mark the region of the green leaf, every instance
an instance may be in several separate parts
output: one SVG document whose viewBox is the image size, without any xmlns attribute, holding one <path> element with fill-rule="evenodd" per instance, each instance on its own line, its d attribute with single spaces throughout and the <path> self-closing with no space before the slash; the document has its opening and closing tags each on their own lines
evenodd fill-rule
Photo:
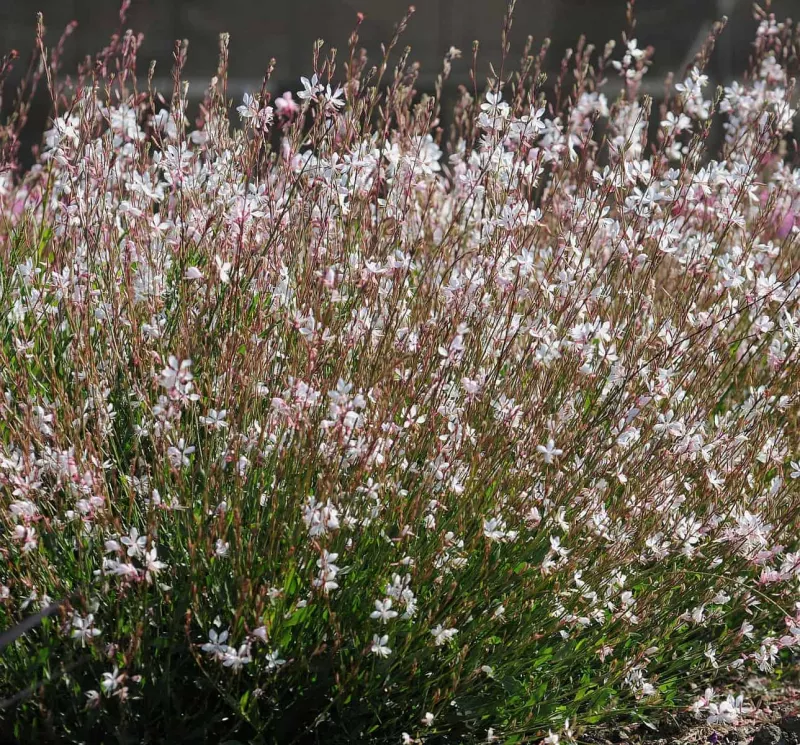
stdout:
<svg viewBox="0 0 800 745">
<path fill-rule="evenodd" d="M 287 627 L 291 627 L 295 626 L 305 619 L 309 612 L 308 607 L 304 607 L 295 611 L 290 618 L 283 624 Z"/>
</svg>

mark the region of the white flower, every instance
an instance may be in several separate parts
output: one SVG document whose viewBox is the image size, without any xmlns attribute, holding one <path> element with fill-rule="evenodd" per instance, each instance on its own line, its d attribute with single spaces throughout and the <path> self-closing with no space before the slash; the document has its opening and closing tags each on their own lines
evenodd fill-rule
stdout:
<svg viewBox="0 0 800 745">
<path fill-rule="evenodd" d="M 107 695 L 116 690 L 118 686 L 125 678 L 125 674 L 120 675 L 117 667 L 115 666 L 111 672 L 103 672 L 100 685 L 103 692 Z"/>
<path fill-rule="evenodd" d="M 303 508 L 303 520 L 307 527 L 310 537 L 315 537 L 326 534 L 327 532 L 338 530 L 340 526 L 338 509 L 329 503 L 326 504 L 318 503 L 314 497 L 309 497 Z"/>
<path fill-rule="evenodd" d="M 346 104 L 343 98 L 344 91 L 341 87 L 337 87 L 335 91 L 332 91 L 330 85 L 326 85 L 324 92 L 324 98 L 325 108 L 328 113 L 334 112 Z"/>
<path fill-rule="evenodd" d="M 145 578 L 148 583 L 152 581 L 156 574 L 163 569 L 167 568 L 167 564 L 157 559 L 157 548 L 154 544 L 149 551 L 145 555 Z"/>
<path fill-rule="evenodd" d="M 301 77 L 301 82 L 303 86 L 303 90 L 297 93 L 298 97 L 302 100 L 316 99 L 316 95 L 320 92 L 321 88 L 317 74 L 313 74 L 311 80 L 305 77 Z"/>
<path fill-rule="evenodd" d="M 144 553 L 147 542 L 147 536 L 140 536 L 137 529 L 135 527 L 131 527 L 127 536 L 121 537 L 120 542 L 127 547 L 127 555 L 131 557 L 135 557 Z"/>
<path fill-rule="evenodd" d="M 223 665 L 237 671 L 247 664 L 251 662 L 250 650 L 249 645 L 245 643 L 240 646 L 238 650 L 228 647 L 225 652 L 223 658 Z"/>
<path fill-rule="evenodd" d="M 207 415 L 199 417 L 200 423 L 211 429 L 216 430 L 224 429 L 228 427 L 228 423 L 224 420 L 228 411 L 224 409 L 219 411 L 215 409 L 210 409 Z"/>
<path fill-rule="evenodd" d="M 267 665 L 268 670 L 273 670 L 285 664 L 286 660 L 280 658 L 279 650 L 275 649 L 268 653 L 266 657 Z"/>
<path fill-rule="evenodd" d="M 375 619 L 379 619 L 384 623 L 385 623 L 398 615 L 398 611 L 391 610 L 393 603 L 390 597 L 383 600 L 376 600 L 374 604 L 376 610 L 370 614 L 370 618 Z"/>
<path fill-rule="evenodd" d="M 266 643 L 268 639 L 266 627 L 262 625 L 253 630 L 250 635 Z"/>
<path fill-rule="evenodd" d="M 714 702 L 708 702 L 708 709 L 709 713 L 707 719 L 708 725 L 719 724 L 725 724 L 734 725 L 738 723 L 739 715 L 744 711 L 743 697 L 741 694 L 735 698 L 729 694 L 726 699 L 718 704 Z"/>
<path fill-rule="evenodd" d="M 710 484 L 717 490 L 722 490 L 724 486 L 725 480 L 717 471 L 712 469 L 706 471 L 706 475 Z"/>
<path fill-rule="evenodd" d="M 174 468 L 186 467 L 190 465 L 190 461 L 188 456 L 195 452 L 195 446 L 187 445 L 184 438 L 180 438 L 176 444 L 167 448 L 167 455 Z"/>
<path fill-rule="evenodd" d="M 174 355 L 170 355 L 168 359 L 168 364 L 162 371 L 159 378 L 160 385 L 170 391 L 179 387 L 192 380 L 192 376 L 190 369 L 192 362 L 189 358 L 179 361 Z"/>
<path fill-rule="evenodd" d="M 760 650 L 753 655 L 753 658 L 762 672 L 772 672 L 779 650 L 775 644 L 767 643 L 761 645 Z"/>
<path fill-rule="evenodd" d="M 699 96 L 708 82 L 708 76 L 700 73 L 695 66 L 690 72 L 690 77 L 686 79 L 683 83 L 676 84 L 675 88 L 687 97 Z"/>
<path fill-rule="evenodd" d="M 601 648 L 597 650 L 597 653 L 600 658 L 601 662 L 604 662 L 607 657 L 613 653 L 614 647 L 607 644 L 604 644 Z"/>
<path fill-rule="evenodd" d="M 214 629 L 210 629 L 208 635 L 210 641 L 202 645 L 201 649 L 215 659 L 222 660 L 227 652 L 229 648 L 226 642 L 229 635 L 227 630 L 219 633 Z"/>
<path fill-rule="evenodd" d="M 512 542 L 517 538 L 518 531 L 507 531 L 505 521 L 500 518 L 496 517 L 488 520 L 484 520 L 483 526 L 484 534 L 490 541 L 505 542 Z"/>
<path fill-rule="evenodd" d="M 447 643 L 457 635 L 458 631 L 456 628 L 446 628 L 439 624 L 431 630 L 431 634 L 433 635 L 436 646 L 441 646 Z"/>
<path fill-rule="evenodd" d="M 99 692 L 95 690 L 90 690 L 85 693 L 87 699 L 86 708 L 95 708 L 100 705 L 101 697 Z"/>
<path fill-rule="evenodd" d="M 371 648 L 371 652 L 382 658 L 388 657 L 392 652 L 391 648 L 388 645 L 389 636 L 387 635 L 380 636 L 376 633 L 373 637 L 373 642 Z"/>
<path fill-rule="evenodd" d="M 22 550 L 24 554 L 35 549 L 37 545 L 36 531 L 33 527 L 29 527 L 21 525 L 16 525 L 14 529 L 14 538 L 23 544 Z"/>
<path fill-rule="evenodd" d="M 218 557 L 224 557 L 228 554 L 230 546 L 230 542 L 226 542 L 221 539 L 217 539 L 215 546 L 215 555 Z"/>
<path fill-rule="evenodd" d="M 224 285 L 230 283 L 230 272 L 233 265 L 229 262 L 223 261 L 217 254 L 214 259 L 218 272 L 220 280 Z"/>
<path fill-rule="evenodd" d="M 555 447 L 555 443 L 552 437 L 548 439 L 548 440 L 546 445 L 537 445 L 537 451 L 543 455 L 546 464 L 551 464 L 554 462 L 554 458 L 563 455 L 563 450 Z"/>
<path fill-rule="evenodd" d="M 177 137 L 178 133 L 177 123 L 174 115 L 169 110 L 165 108 L 155 114 L 152 118 L 152 126 L 159 131 L 168 139 L 173 139 Z"/>
<path fill-rule="evenodd" d="M 84 618 L 76 613 L 73 618 L 72 623 L 73 630 L 72 637 L 81 641 L 82 647 L 88 641 L 90 641 L 97 636 L 101 634 L 101 631 L 93 626 L 94 616 L 90 613 Z"/>
<path fill-rule="evenodd" d="M 340 585 L 335 581 L 340 569 L 334 562 L 338 559 L 338 553 L 331 553 L 323 549 L 323 555 L 316 562 L 320 570 L 317 577 L 312 582 L 313 587 L 321 587 L 325 593 L 338 589 Z"/>
<path fill-rule="evenodd" d="M 258 106 L 253 96 L 249 93 L 245 92 L 243 96 L 243 104 L 236 108 L 241 118 L 248 119 L 255 117 L 258 112 Z"/>
</svg>

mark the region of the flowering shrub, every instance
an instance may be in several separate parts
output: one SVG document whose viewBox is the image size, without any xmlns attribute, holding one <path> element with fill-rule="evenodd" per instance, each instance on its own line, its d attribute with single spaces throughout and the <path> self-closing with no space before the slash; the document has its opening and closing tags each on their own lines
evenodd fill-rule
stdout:
<svg viewBox="0 0 800 745">
<path fill-rule="evenodd" d="M 220 65 L 192 128 L 181 74 L 186 48 L 176 47 L 175 86 L 168 103 L 135 75 L 139 37 L 125 33 L 62 87 L 39 34 L 39 83 L 50 86 L 55 112 L 36 164 L 24 174 L 14 169 L 26 98 L 5 126 L 0 194 L 0 486 L 2 535 L 0 622 L 5 629 L 57 601 L 61 605 L 0 652 L 4 720 L 21 736 L 81 740 L 118 729 L 160 741 L 170 732 L 184 741 L 464 742 L 572 739 L 581 728 L 611 717 L 653 718 L 666 709 L 691 708 L 710 723 L 734 722 L 746 705 L 736 688 L 743 676 L 789 663 L 800 642 L 800 440 L 798 436 L 800 309 L 800 172 L 788 155 L 797 42 L 792 26 L 761 16 L 749 79 L 713 93 L 702 71 L 715 35 L 658 109 L 638 90 L 654 53 L 626 35 L 623 51 L 579 45 L 566 59 L 552 99 L 541 91 L 541 55 L 527 48 L 518 72 L 497 71 L 482 93 L 460 89 L 446 137 L 440 122 L 441 89 L 460 52 L 450 49 L 434 97 L 415 93 L 416 67 L 403 55 L 389 71 L 396 37 L 371 69 L 353 32 L 343 74 L 315 47 L 313 74 L 297 93 L 246 95 L 229 123 L 225 84 L 227 37 L 222 36 Z M 606 73 L 623 79 L 620 95 L 605 96 Z M 716 125 L 723 131 L 719 148 L 707 144 Z"/>
</svg>

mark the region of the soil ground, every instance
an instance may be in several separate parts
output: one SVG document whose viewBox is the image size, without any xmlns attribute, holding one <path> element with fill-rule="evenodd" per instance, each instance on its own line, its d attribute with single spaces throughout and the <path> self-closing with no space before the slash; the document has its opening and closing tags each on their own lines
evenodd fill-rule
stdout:
<svg viewBox="0 0 800 745">
<path fill-rule="evenodd" d="M 579 739 L 584 742 L 601 745 L 800 745 L 800 679 L 785 683 L 760 679 L 752 679 L 747 682 L 744 692 L 746 701 L 752 706 L 752 710 L 742 716 L 736 725 L 707 725 L 704 719 L 698 720 L 692 713 L 681 713 L 661 722 L 655 730 L 639 724 L 622 727 L 603 729 L 588 733 Z"/>
</svg>

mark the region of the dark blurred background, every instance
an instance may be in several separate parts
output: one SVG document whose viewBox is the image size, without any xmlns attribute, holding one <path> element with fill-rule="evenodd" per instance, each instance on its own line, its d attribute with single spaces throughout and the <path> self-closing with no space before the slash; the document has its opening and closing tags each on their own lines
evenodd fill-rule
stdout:
<svg viewBox="0 0 800 745">
<path fill-rule="evenodd" d="M 189 39 L 187 77 L 191 81 L 190 97 L 200 97 L 216 67 L 219 32 L 230 32 L 230 95 L 238 99 L 244 91 L 257 89 L 270 57 L 277 58 L 273 90 L 298 90 L 299 77 L 310 73 L 313 40 L 320 38 L 341 50 L 341 60 L 359 10 L 366 16 L 360 32 L 360 43 L 374 60 L 409 6 L 405 0 L 132 0 L 125 26 L 145 35 L 139 58 L 142 78 L 146 75 L 149 60 L 156 60 L 159 89 L 169 94 L 174 40 Z M 708 69 L 713 83 L 726 83 L 744 74 L 756 25 L 750 0 L 638 0 L 635 5 L 639 46 L 653 45 L 656 50 L 652 71 L 646 76 L 645 90 L 658 98 L 666 72 L 673 71 L 679 77 L 700 47 L 715 20 L 726 14 L 729 23 Z M 419 88 L 430 89 L 441 67 L 442 56 L 451 45 L 461 48 L 465 57 L 454 64 L 450 85 L 468 82 L 472 40 L 481 40 L 482 85 L 490 62 L 499 57 L 500 33 L 507 0 L 416 0 L 416 12 L 399 46 L 412 45 L 412 58 L 422 63 Z M 33 44 L 37 10 L 44 13 L 47 46 L 54 46 L 67 23 L 74 20 L 79 24 L 65 48 L 63 72 L 72 72 L 86 54 L 98 51 L 119 27 L 119 0 L 0 0 L 0 51 L 19 50 L 18 72 L 23 69 Z M 548 70 L 556 71 L 565 48 L 573 46 L 582 32 L 600 48 L 610 39 L 618 40 L 626 25 L 624 0 L 518 0 L 511 35 L 513 61 L 517 60 L 527 35 L 533 35 L 535 49 L 546 36 L 552 39 Z M 779 18 L 800 14 L 800 0 L 773 0 L 772 9 Z M 35 115 L 47 110 L 45 100 L 32 114 L 29 137 L 44 123 Z"/>
</svg>

